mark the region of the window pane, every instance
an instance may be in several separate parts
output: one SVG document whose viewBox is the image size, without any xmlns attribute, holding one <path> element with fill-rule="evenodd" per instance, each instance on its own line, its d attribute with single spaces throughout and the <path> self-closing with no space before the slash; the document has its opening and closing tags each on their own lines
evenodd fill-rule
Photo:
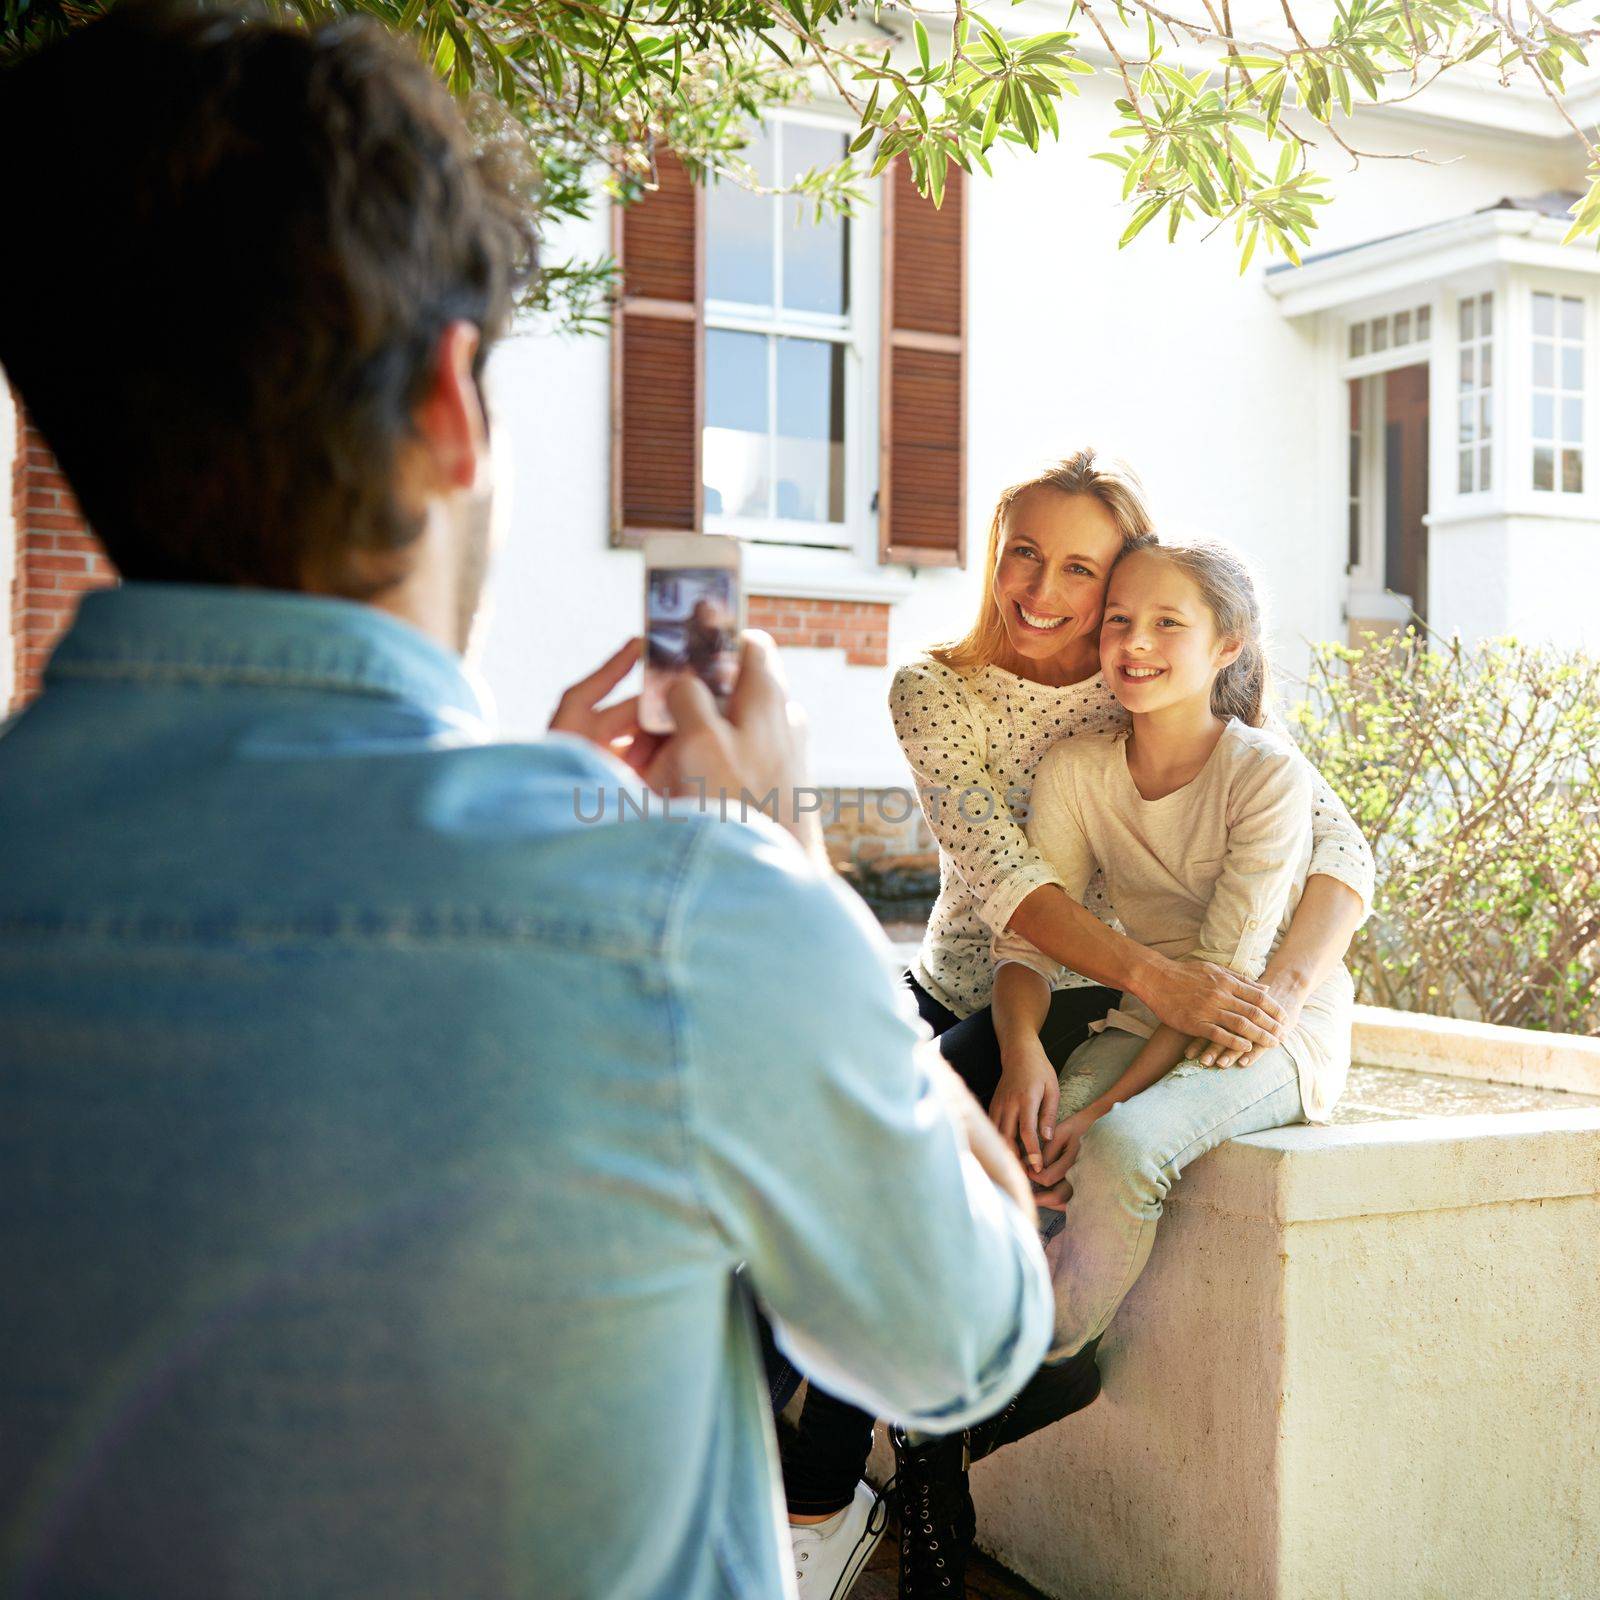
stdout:
<svg viewBox="0 0 1600 1600">
<path fill-rule="evenodd" d="M 1583 464 L 1581 450 L 1564 450 L 1562 456 L 1562 492 L 1573 493 L 1581 493 L 1583 488 Z"/>
<path fill-rule="evenodd" d="M 1489 437 L 1491 430 L 1491 395 L 1484 393 L 1479 395 L 1478 404 L 1478 438 L 1484 439 Z"/>
<path fill-rule="evenodd" d="M 783 305 L 790 310 L 842 315 L 848 308 L 849 221 L 831 214 L 816 222 L 813 205 L 790 198 L 780 201 L 782 215 Z M 812 168 L 836 164 L 845 156 L 847 141 L 843 133 L 821 128 L 789 123 L 782 128 L 783 181 L 788 184 Z"/>
<path fill-rule="evenodd" d="M 1484 444 L 1479 450 L 1479 472 L 1478 489 L 1487 491 L 1490 487 L 1491 463 L 1491 448 L 1490 444 Z"/>
<path fill-rule="evenodd" d="M 1582 360 L 1583 352 L 1581 347 L 1565 347 L 1562 351 L 1562 387 L 1572 391 L 1581 391 L 1583 387 Z"/>
<path fill-rule="evenodd" d="M 1532 298 L 1533 306 L 1533 330 L 1536 335 L 1553 336 L 1555 329 L 1555 297 L 1548 293 L 1535 293 Z"/>
<path fill-rule="evenodd" d="M 1394 341 L 1396 345 L 1404 345 L 1409 343 L 1411 339 L 1411 312 L 1401 312 L 1396 315 L 1394 323 Z"/>
<path fill-rule="evenodd" d="M 1364 322 L 1350 325 L 1349 334 L 1349 353 L 1351 357 L 1358 357 L 1364 355 L 1366 348 L 1366 326 Z"/>
<path fill-rule="evenodd" d="M 1471 341 L 1475 336 L 1475 303 L 1471 298 L 1461 301 L 1459 308 L 1459 336 L 1462 342 Z"/>
<path fill-rule="evenodd" d="M 1473 491 L 1473 452 L 1469 450 L 1461 450 L 1459 456 L 1458 491 L 1464 494 Z"/>
<path fill-rule="evenodd" d="M 1480 386 L 1486 389 L 1492 387 L 1492 343 L 1486 342 L 1479 347 L 1480 371 Z"/>
<path fill-rule="evenodd" d="M 1463 393 L 1471 391 L 1475 385 L 1475 362 L 1472 347 L 1462 348 L 1459 357 L 1459 388 Z"/>
<path fill-rule="evenodd" d="M 1419 341 L 1428 339 L 1431 334 L 1431 307 L 1424 306 L 1417 309 L 1417 337 Z"/>
<path fill-rule="evenodd" d="M 1555 378 L 1554 346 L 1545 342 L 1536 342 L 1533 348 L 1533 383 L 1540 387 L 1553 387 Z"/>
<path fill-rule="evenodd" d="M 819 523 L 844 521 L 844 346 L 821 341 L 786 338 L 778 340 L 778 421 L 776 447 L 776 516 Z"/>
<path fill-rule="evenodd" d="M 1577 298 L 1563 296 L 1561 308 L 1562 336 L 1567 339 L 1580 340 L 1583 336 L 1583 302 Z"/>
<path fill-rule="evenodd" d="M 1554 438 L 1554 396 L 1547 394 L 1534 394 L 1532 405 L 1532 431 L 1535 438 L 1547 440 Z"/>
<path fill-rule="evenodd" d="M 768 452 L 769 448 L 768 363 L 770 341 L 765 336 L 712 329 L 706 332 L 706 424 L 703 437 L 705 510 L 713 514 L 767 516 L 768 512 Z"/>
<path fill-rule="evenodd" d="M 1388 348 L 1389 338 L 1389 323 L 1387 318 L 1373 319 L 1371 326 L 1372 332 L 1372 348 L 1375 352 L 1384 350 Z"/>
<path fill-rule="evenodd" d="M 773 239 L 775 199 L 754 193 L 725 177 L 710 185 L 706 199 L 706 298 L 769 308 L 773 300 L 774 244 Z M 755 170 L 757 181 L 765 187 L 774 184 L 775 160 L 771 133 L 761 130 L 741 155 Z"/>
<path fill-rule="evenodd" d="M 1549 446 L 1535 447 L 1533 463 L 1533 485 L 1536 490 L 1551 490 L 1554 486 L 1554 452 Z"/>
<path fill-rule="evenodd" d="M 1478 317 L 1480 335 L 1487 336 L 1493 332 L 1493 296 L 1489 292 L 1479 296 Z"/>
<path fill-rule="evenodd" d="M 1581 398 L 1564 398 L 1561 405 L 1562 425 L 1561 439 L 1566 443 L 1581 444 L 1583 439 L 1582 413 L 1583 403 Z"/>
<path fill-rule="evenodd" d="M 1469 398 L 1459 401 L 1459 444 L 1468 445 L 1474 442 L 1473 424 L 1474 408 L 1473 401 Z"/>
</svg>

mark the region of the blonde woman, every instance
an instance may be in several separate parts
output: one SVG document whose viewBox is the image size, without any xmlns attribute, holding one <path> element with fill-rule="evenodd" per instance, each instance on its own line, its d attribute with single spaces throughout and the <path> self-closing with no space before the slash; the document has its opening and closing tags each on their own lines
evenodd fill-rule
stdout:
<svg viewBox="0 0 1600 1600">
<path fill-rule="evenodd" d="M 1310 996 L 1339 964 L 1371 900 L 1372 854 L 1343 806 L 1319 777 L 1310 799 L 1313 851 L 1306 887 L 1288 932 L 1256 982 L 1204 962 L 1175 961 L 1121 933 L 1098 876 L 1081 904 L 1025 833 L 1027 804 L 1037 763 L 1057 741 L 1124 728 L 1128 718 L 1100 675 L 1099 632 L 1110 572 L 1123 551 L 1152 541 L 1152 520 L 1133 472 L 1086 449 L 1003 491 L 991 520 L 979 613 L 968 633 L 899 669 L 889 697 L 894 724 L 940 850 L 941 890 L 908 983 L 941 1048 L 1036 1173 L 1055 1130 L 1059 1066 L 1125 991 L 1196 1043 L 1205 1065 L 1228 1066 L 1281 1042 Z M 1003 1415 L 970 1436 L 897 1448 L 902 1500 L 901 1595 L 958 1595 L 973 1523 L 962 1453 L 981 1454 L 1091 1402 L 1100 1385 L 1092 1344 L 1071 1361 L 1042 1372 Z M 827 1575 L 846 1579 L 872 1541 L 873 1497 L 860 1482 L 871 1441 L 871 1418 L 814 1388 L 783 1460 L 802 1593 L 835 1594 Z M 993 937 L 1017 934 L 1065 969 L 1039 1018 L 1025 1014 L 998 1036 L 990 1009 Z"/>
</svg>

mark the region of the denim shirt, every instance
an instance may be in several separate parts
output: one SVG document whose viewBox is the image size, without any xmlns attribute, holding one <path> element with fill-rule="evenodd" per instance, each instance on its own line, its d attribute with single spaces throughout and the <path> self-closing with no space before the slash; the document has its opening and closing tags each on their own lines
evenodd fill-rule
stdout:
<svg viewBox="0 0 1600 1600">
<path fill-rule="evenodd" d="M 914 1427 L 953 1429 L 1003 1404 L 1045 1353 L 1051 1300 L 1032 1227 L 980 1174 L 953 1130 L 881 937 L 860 904 L 773 827 L 703 818 L 583 821 L 632 777 L 579 740 L 497 743 L 460 661 L 402 622 L 355 603 L 282 594 L 137 584 L 88 596 L 34 703 L 0 740 L 0 1595 L 189 1597 L 771 1597 L 791 1591 L 777 1471 L 749 1297 L 759 1296 L 786 1351 L 836 1392 Z"/>
</svg>

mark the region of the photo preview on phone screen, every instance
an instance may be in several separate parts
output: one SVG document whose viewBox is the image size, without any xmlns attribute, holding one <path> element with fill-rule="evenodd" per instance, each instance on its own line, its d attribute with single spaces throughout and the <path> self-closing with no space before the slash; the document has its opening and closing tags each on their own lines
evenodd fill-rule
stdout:
<svg viewBox="0 0 1600 1600">
<path fill-rule="evenodd" d="M 641 724 L 650 732 L 669 732 L 673 722 L 664 697 L 673 679 L 687 670 L 698 675 L 725 711 L 738 675 L 741 625 L 737 544 L 720 538 L 687 536 L 650 542 L 646 548 L 645 659 Z"/>
</svg>

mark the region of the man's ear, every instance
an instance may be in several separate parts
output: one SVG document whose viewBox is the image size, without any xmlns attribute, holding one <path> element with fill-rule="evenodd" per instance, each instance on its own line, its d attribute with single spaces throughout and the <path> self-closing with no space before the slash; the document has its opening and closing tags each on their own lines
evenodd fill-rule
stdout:
<svg viewBox="0 0 1600 1600">
<path fill-rule="evenodd" d="M 428 385 L 413 414 L 417 442 L 438 488 L 446 491 L 480 487 L 489 467 L 487 418 L 473 368 L 481 337 L 478 327 L 466 320 L 449 322 L 436 341 Z"/>
</svg>

